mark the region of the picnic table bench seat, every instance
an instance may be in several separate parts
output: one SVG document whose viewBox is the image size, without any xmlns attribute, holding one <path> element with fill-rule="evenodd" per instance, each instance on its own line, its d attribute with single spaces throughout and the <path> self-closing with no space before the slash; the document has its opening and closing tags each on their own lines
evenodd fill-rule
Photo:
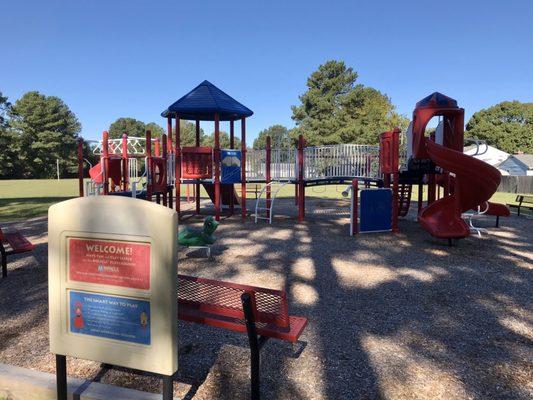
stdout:
<svg viewBox="0 0 533 400">
<path fill-rule="evenodd" d="M 259 399 L 259 375 L 260 349 L 269 338 L 275 338 L 293 343 L 297 342 L 307 324 L 307 318 L 289 315 L 286 292 L 282 290 L 276 290 L 184 275 L 178 275 L 178 316 L 181 320 L 213 326 L 248 334 L 251 356 L 251 399 Z"/>
<path fill-rule="evenodd" d="M 526 208 L 530 210 L 533 210 L 533 195 L 529 196 L 525 195 L 517 195 L 515 202 L 519 204 L 510 203 L 506 203 L 508 207 L 517 208 L 517 215 L 520 216 L 520 212 L 522 207 Z"/>
<path fill-rule="evenodd" d="M 7 257 L 14 254 L 18 254 L 32 251 L 35 246 L 25 237 L 19 232 L 10 232 L 4 233 L 0 228 L 0 248 L 2 268 L 2 277 L 7 277 Z"/>
</svg>

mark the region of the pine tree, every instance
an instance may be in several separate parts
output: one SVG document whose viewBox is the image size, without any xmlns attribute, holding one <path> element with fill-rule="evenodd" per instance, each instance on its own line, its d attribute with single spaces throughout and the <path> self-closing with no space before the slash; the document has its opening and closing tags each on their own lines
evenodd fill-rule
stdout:
<svg viewBox="0 0 533 400">
<path fill-rule="evenodd" d="M 20 139 L 20 157 L 22 174 L 26 178 L 50 178 L 56 175 L 56 160 L 59 160 L 60 168 L 66 170 L 76 163 L 76 142 L 81 126 L 76 116 L 59 97 L 44 95 L 36 91 L 25 93 L 12 107 L 10 123 Z"/>
<path fill-rule="evenodd" d="M 308 145 L 347 143 L 377 144 L 380 133 L 398 126 L 403 127 L 407 125 L 407 120 L 396 113 L 394 107 L 387 96 L 373 88 L 364 86 L 356 83 L 358 75 L 351 67 L 346 67 L 345 62 L 333 60 L 319 66 L 318 70 L 312 73 L 307 82 L 308 90 L 299 97 L 301 105 L 292 107 L 293 114 L 292 119 L 296 122 L 297 128 L 291 132 L 294 138 L 303 133 Z"/>
</svg>

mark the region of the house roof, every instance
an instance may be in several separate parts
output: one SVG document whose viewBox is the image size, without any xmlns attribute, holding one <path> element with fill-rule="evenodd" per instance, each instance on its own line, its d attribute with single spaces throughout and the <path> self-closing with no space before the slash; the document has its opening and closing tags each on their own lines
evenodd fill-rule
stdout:
<svg viewBox="0 0 533 400">
<path fill-rule="evenodd" d="M 213 121 L 217 113 L 221 121 L 229 121 L 236 120 L 253 115 L 253 111 L 240 103 L 208 81 L 205 80 L 188 93 L 172 104 L 161 114 L 164 117 L 172 116 L 176 114 L 182 119 L 191 120 Z"/>
<path fill-rule="evenodd" d="M 492 146 L 488 145 L 484 143 L 480 143 L 479 145 L 474 144 L 465 146 L 463 150 L 464 154 L 472 156 L 489 164 L 495 166 L 500 164 L 509 158 L 509 154 Z"/>
<path fill-rule="evenodd" d="M 533 169 L 533 154 L 519 154 L 511 156 L 513 157 L 527 166 L 527 169 Z"/>
</svg>

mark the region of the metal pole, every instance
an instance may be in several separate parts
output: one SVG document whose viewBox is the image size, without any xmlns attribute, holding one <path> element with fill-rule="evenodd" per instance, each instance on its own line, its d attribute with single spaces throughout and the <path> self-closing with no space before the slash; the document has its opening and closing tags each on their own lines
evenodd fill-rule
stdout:
<svg viewBox="0 0 533 400">
<path fill-rule="evenodd" d="M 253 314 L 252 299 L 249 293 L 242 293 L 241 299 L 245 316 L 247 330 L 251 354 L 251 400 L 260 400 L 260 351 Z"/>
<path fill-rule="evenodd" d="M 56 378 L 57 400 L 67 400 L 67 375 L 66 356 L 62 355 L 56 354 Z"/>
<path fill-rule="evenodd" d="M 173 380 L 172 376 L 168 376 L 164 375 L 162 376 L 163 384 L 163 400 L 173 400 Z"/>
<path fill-rule="evenodd" d="M 57 177 L 58 182 L 60 179 L 59 162 L 59 159 L 56 159 L 56 163 Z"/>
</svg>

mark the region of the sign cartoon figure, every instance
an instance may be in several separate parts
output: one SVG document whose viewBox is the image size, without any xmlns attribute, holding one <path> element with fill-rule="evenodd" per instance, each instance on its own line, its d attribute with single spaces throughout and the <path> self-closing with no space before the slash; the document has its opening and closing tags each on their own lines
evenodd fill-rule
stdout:
<svg viewBox="0 0 533 400">
<path fill-rule="evenodd" d="M 146 327 L 148 323 L 148 318 L 147 313 L 143 311 L 140 315 L 140 323 L 142 328 L 146 328 Z"/>
<path fill-rule="evenodd" d="M 79 301 L 75 303 L 75 310 L 74 327 L 77 329 L 83 329 L 84 327 L 84 323 L 82 311 L 82 305 Z"/>
</svg>

